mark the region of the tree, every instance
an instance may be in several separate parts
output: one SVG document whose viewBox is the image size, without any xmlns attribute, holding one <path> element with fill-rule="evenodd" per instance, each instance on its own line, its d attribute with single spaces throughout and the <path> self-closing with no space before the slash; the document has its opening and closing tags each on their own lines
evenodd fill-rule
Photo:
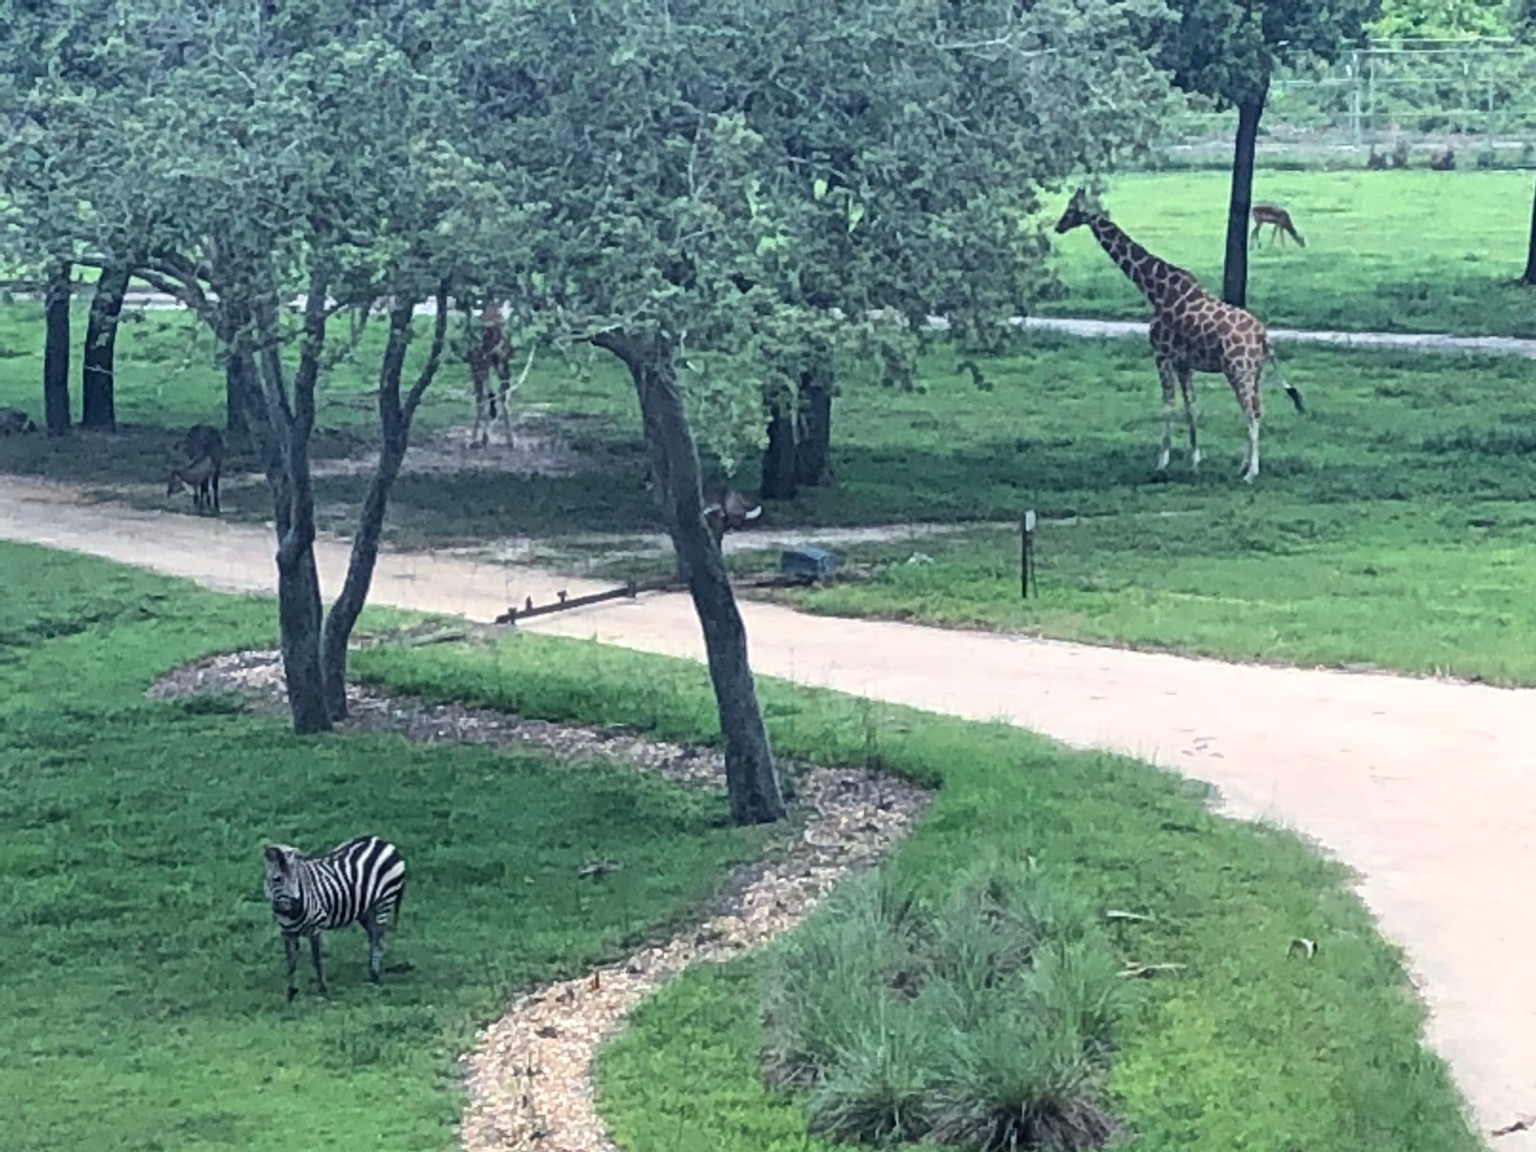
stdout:
<svg viewBox="0 0 1536 1152">
<path fill-rule="evenodd" d="M 69 433 L 72 422 L 69 382 L 70 350 L 71 267 L 68 261 L 57 261 L 50 264 L 45 284 L 45 328 L 43 374 L 43 395 L 46 430 L 49 436 L 60 436 Z"/>
<path fill-rule="evenodd" d="M 1238 113 L 1227 226 L 1222 298 L 1240 306 L 1246 304 L 1248 234 L 1256 142 L 1273 75 L 1278 67 L 1312 58 L 1333 61 L 1347 46 L 1362 42 L 1365 25 L 1377 15 L 1382 0 L 1168 0 L 1181 17 L 1177 23 L 1162 25 L 1148 36 L 1158 62 L 1170 71 L 1180 88 L 1212 98 L 1219 107 L 1234 107 Z"/>
<path fill-rule="evenodd" d="M 134 274 L 180 299 L 213 330 L 247 418 L 273 499 L 281 647 L 293 726 L 298 733 L 322 731 L 345 714 L 346 643 L 367 595 L 390 491 L 405 453 L 413 416 L 439 364 L 458 256 L 517 220 L 499 215 L 495 182 L 465 159 L 453 60 L 417 51 L 415 7 L 404 3 L 359 5 L 246 0 L 213 5 L 197 0 L 71 0 L 19 19 L 13 4 L 0 49 L 9 56 L 42 51 L 47 65 L 22 90 L 22 129 L 0 147 L 10 225 L 4 234 L 104 269 L 121 265 L 124 252 L 143 253 Z M 388 330 L 379 368 L 380 461 L 366 495 L 345 584 L 326 619 L 314 559 L 315 520 L 308 454 L 320 379 L 342 351 L 328 344 L 328 324 L 344 308 L 364 317 L 379 298 L 388 298 Z M 427 352 L 409 386 L 404 383 L 415 303 L 430 295 L 439 305 Z M 55 169 L 77 177 L 68 204 L 36 194 Z M 300 315 L 287 306 L 299 287 L 305 292 Z"/>
<path fill-rule="evenodd" d="M 861 316 L 871 309 L 893 309 L 910 322 L 906 328 L 845 329 L 860 358 L 892 386 L 910 385 L 927 314 L 991 317 L 1027 311 L 1053 277 L 1038 238 L 1018 237 L 1012 214 L 1038 211 L 1038 194 L 1080 170 L 1097 170 L 1146 145 L 1168 103 L 1167 83 L 1136 50 L 1126 6 L 1080 2 L 1036 7 L 1025 16 L 1005 5 L 943 3 L 814 15 L 799 7 L 773 10 L 778 23 L 761 33 L 756 70 L 767 81 L 743 101 L 748 126 L 762 138 L 779 199 L 799 201 L 804 213 L 794 239 L 795 275 L 787 281 L 787 302 L 797 308 Z M 763 464 L 764 497 L 792 497 L 796 486 L 822 484 L 829 475 L 835 358 L 850 342 L 817 338 L 795 341 L 766 398 L 768 434 Z M 829 34 L 825 25 L 851 25 L 850 33 Z M 901 60 L 903 66 L 883 69 L 881 59 Z"/>
<path fill-rule="evenodd" d="M 1515 0 L 1510 9 L 1510 22 L 1513 33 L 1526 46 L 1536 43 L 1536 0 Z M 1536 190 L 1533 190 L 1531 221 L 1528 243 L 1527 262 L 1520 282 L 1527 286 L 1536 286 Z"/>
<path fill-rule="evenodd" d="M 130 265 L 123 263 L 102 270 L 92 297 L 85 338 L 82 361 L 82 411 L 80 423 L 82 427 L 115 431 L 115 344 L 119 319 L 131 273 Z"/>
<path fill-rule="evenodd" d="M 701 623 L 724 743 L 733 815 L 738 821 L 775 820 L 783 809 L 753 684 L 744 629 L 717 546 L 703 523 L 695 431 L 729 463 L 762 434 L 765 396 L 783 398 L 773 422 L 783 431 L 794 389 L 831 352 L 907 348 L 934 308 L 950 314 L 957 335 L 1001 339 L 1044 264 L 1044 241 L 1026 226 L 1041 171 L 1056 175 L 1150 125 L 1131 93 L 1149 98 L 1164 88 L 1108 3 L 1072 0 L 1023 15 L 1011 0 L 876 5 L 795 0 L 499 0 L 486 10 L 471 98 L 484 113 L 474 135 L 485 157 L 508 170 L 517 199 L 544 206 L 538 229 L 505 238 L 499 295 L 522 303 L 526 321 L 560 343 L 590 342 L 621 360 L 635 389 L 662 511 Z M 1096 80 L 1107 84 L 1103 99 L 1089 98 Z"/>
</svg>

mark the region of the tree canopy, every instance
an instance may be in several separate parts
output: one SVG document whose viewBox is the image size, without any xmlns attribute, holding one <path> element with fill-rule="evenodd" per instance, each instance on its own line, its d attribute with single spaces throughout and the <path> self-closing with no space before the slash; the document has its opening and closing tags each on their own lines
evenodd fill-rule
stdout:
<svg viewBox="0 0 1536 1152">
<path fill-rule="evenodd" d="M 434 294 L 440 302 L 489 227 L 500 233 L 513 220 L 495 186 L 463 151 L 464 113 L 453 72 L 408 50 L 414 9 L 404 4 L 73 0 L 38 7 L 13 1 L 0 10 L 13 130 L 0 147 L 6 238 L 13 255 L 28 259 L 133 267 L 137 275 L 182 299 L 212 330 L 237 377 L 273 497 L 284 661 L 296 729 L 312 732 L 345 712 L 345 644 L 367 594 L 388 494 L 405 451 L 411 418 L 442 354 L 442 322 L 417 377 L 401 392 L 414 304 Z M 379 367 L 380 463 L 366 498 L 346 583 L 325 626 L 313 556 L 315 525 L 308 457 L 318 386 L 335 353 L 327 325 L 335 312 L 351 306 L 362 315 L 381 297 L 392 300 L 389 337 Z M 287 306 L 302 291 L 302 316 Z"/>
<path fill-rule="evenodd" d="M 242 386 L 273 494 L 285 663 L 297 728 L 320 728 L 343 709 L 344 639 L 365 593 L 388 489 L 404 453 L 411 413 L 441 353 L 447 299 L 507 300 L 524 339 L 611 351 L 632 374 L 662 507 L 703 627 L 738 820 L 774 819 L 783 811 L 746 655 L 745 635 L 718 550 L 704 525 L 694 425 L 728 455 L 741 437 L 761 437 L 763 394 L 798 361 L 832 347 L 872 356 L 898 374 L 930 314 L 943 313 L 960 343 L 997 345 L 1049 278 L 1037 214 L 1041 193 L 1145 146 L 1168 96 L 1168 81 L 1137 44 L 1166 12 L 1155 0 L 1046 0 L 1028 7 L 1006 0 L 453 0 L 428 5 L 340 0 L 64 0 L 46 7 L 0 0 L 17 130 L 0 147 L 10 249 L 37 261 L 131 262 L 142 277 L 182 297 L 215 331 Z M 390 337 L 380 370 L 381 465 L 368 498 L 347 584 L 322 645 L 307 451 L 317 385 L 334 347 L 326 325 L 337 309 L 361 308 L 390 299 Z M 423 372 L 401 398 L 412 305 L 435 296 L 440 318 Z"/>
<path fill-rule="evenodd" d="M 1367 26 L 1381 10 L 1381 0 L 1263 0 L 1257 4 L 1235 0 L 1168 0 L 1179 16 L 1177 23 L 1165 23 L 1149 37 L 1158 62 L 1170 71 L 1178 87 L 1213 98 L 1220 106 L 1230 106 L 1258 98 L 1266 89 L 1277 68 L 1315 58 L 1331 62 L 1351 45 L 1362 43 Z"/>
</svg>

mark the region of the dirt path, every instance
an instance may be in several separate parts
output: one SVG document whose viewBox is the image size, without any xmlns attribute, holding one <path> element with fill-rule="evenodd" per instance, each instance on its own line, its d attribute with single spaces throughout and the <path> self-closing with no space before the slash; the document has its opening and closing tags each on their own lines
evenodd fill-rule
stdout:
<svg viewBox="0 0 1536 1152">
<path fill-rule="evenodd" d="M 1234 815 L 1274 820 L 1318 839 L 1362 874 L 1361 891 L 1389 936 L 1405 945 L 1432 1016 L 1428 1038 L 1450 1061 L 1484 1131 L 1536 1110 L 1536 931 L 1530 920 L 1536 889 L 1536 692 L 1318 670 L 1265 668 L 889 623 L 811 618 L 771 604 L 743 603 L 755 667 L 760 673 L 969 718 L 1012 722 L 1078 746 L 1102 746 L 1154 761 L 1217 785 Z M 0 536 L 88 552 L 233 591 L 271 591 L 273 539 L 258 527 L 80 503 L 72 489 L 34 481 L 0 477 Z M 575 596 L 596 586 L 543 573 L 447 557 L 387 553 L 380 560 L 375 602 L 487 620 L 527 595 L 541 601 L 563 587 Z M 702 659 L 699 627 L 685 596 L 653 595 L 534 620 L 529 631 L 584 637 L 645 651 Z M 345 546 L 325 540 L 317 549 L 323 584 L 333 594 L 345 565 Z M 1536 1132 L 1501 1137 L 1500 1149 L 1536 1150 Z M 1275 925 L 1277 957 L 1282 957 L 1291 926 Z"/>
</svg>

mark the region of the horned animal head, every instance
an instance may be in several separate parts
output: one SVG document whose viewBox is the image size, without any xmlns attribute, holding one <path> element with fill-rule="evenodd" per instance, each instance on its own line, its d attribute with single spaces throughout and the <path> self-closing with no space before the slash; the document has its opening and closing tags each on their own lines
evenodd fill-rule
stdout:
<svg viewBox="0 0 1536 1152">
<path fill-rule="evenodd" d="M 727 531 L 741 530 L 747 523 L 757 520 L 762 512 L 761 504 L 752 502 L 739 492 L 732 489 L 726 491 L 721 497 L 707 505 L 704 510 L 704 517 L 717 541 L 721 540 Z"/>
</svg>

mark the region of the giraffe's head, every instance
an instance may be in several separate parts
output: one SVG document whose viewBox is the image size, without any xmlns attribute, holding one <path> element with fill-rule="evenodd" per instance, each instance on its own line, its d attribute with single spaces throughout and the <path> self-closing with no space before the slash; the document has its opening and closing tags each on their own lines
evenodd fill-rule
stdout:
<svg viewBox="0 0 1536 1152">
<path fill-rule="evenodd" d="M 1073 194 L 1062 216 L 1054 228 L 1057 233 L 1064 233 L 1074 228 L 1088 224 L 1093 219 L 1102 214 L 1091 204 L 1087 191 L 1080 187 Z"/>
</svg>

